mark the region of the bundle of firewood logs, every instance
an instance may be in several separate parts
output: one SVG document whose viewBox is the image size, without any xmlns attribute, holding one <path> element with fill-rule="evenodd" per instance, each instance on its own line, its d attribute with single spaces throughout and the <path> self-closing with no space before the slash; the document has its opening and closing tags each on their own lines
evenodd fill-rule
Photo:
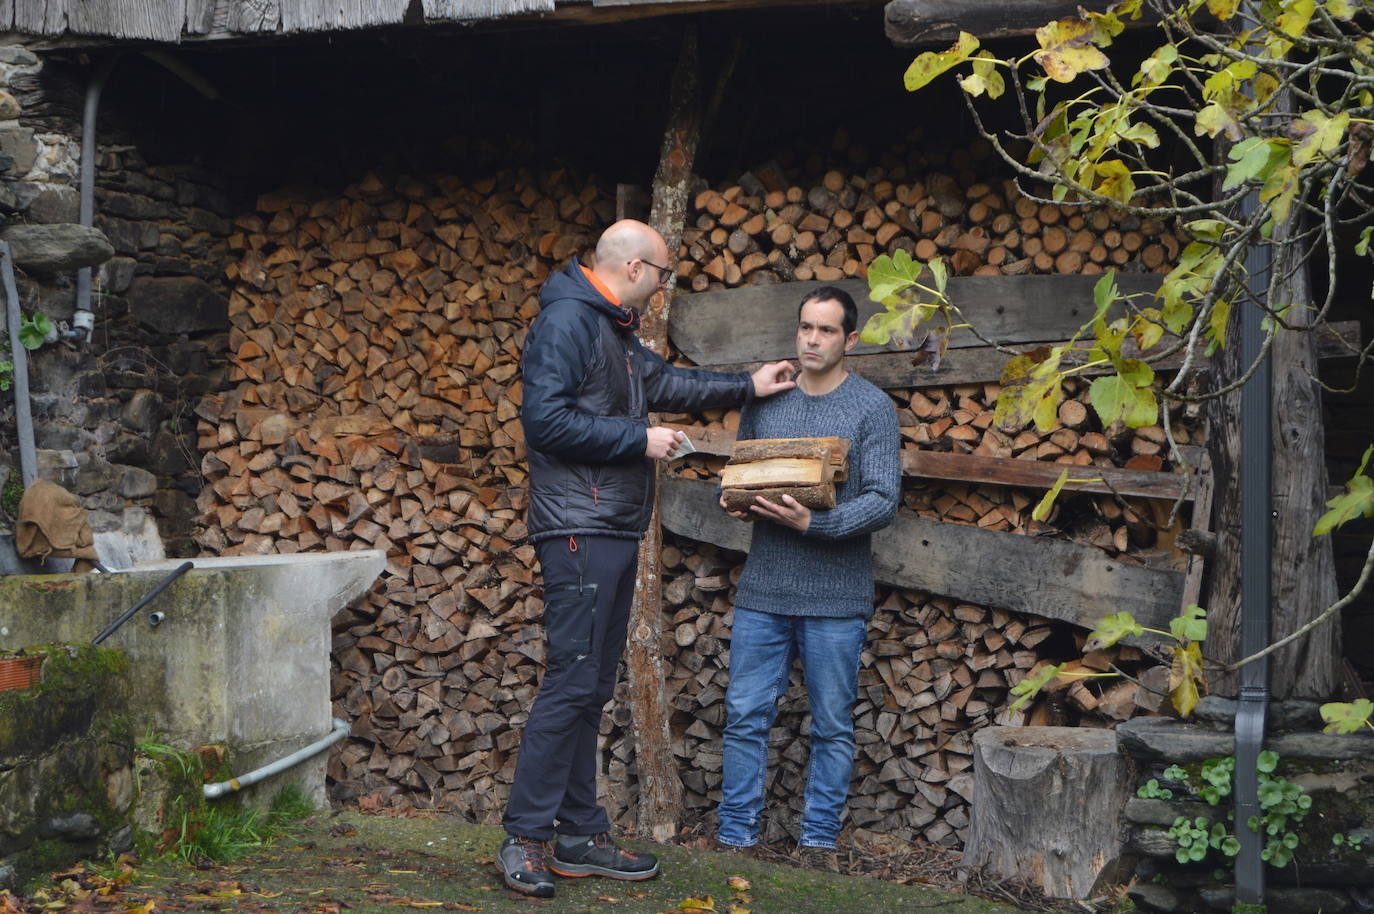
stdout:
<svg viewBox="0 0 1374 914">
<path fill-rule="evenodd" d="M 526 499 L 518 355 L 544 280 L 574 253 L 585 253 L 614 214 L 614 195 L 564 171 L 508 172 L 483 180 L 367 177 L 332 199 L 280 193 L 261 198 L 230 239 L 231 391 L 199 405 L 201 545 L 208 554 L 233 554 L 377 548 L 389 558 L 371 593 L 334 619 L 332 699 L 354 730 L 329 758 L 333 796 L 370 806 L 441 807 L 490 823 L 498 820 L 511 781 L 520 730 L 542 671 L 541 601 L 522 515 Z M 699 192 L 678 259 L 689 288 L 862 275 L 871 257 L 900 248 L 948 258 L 958 273 L 1161 268 L 1178 246 L 1164 226 L 1107 213 L 1030 204 L 978 155 L 940 171 L 906 174 L 768 165 L 739 182 Z M 1073 656 L 1076 629 L 922 593 L 893 590 L 881 593 L 862 667 L 851 819 L 855 825 L 957 845 L 966 829 L 972 729 L 1003 719 L 1008 688 L 1043 659 Z M 690 809 L 705 809 L 718 794 L 731 598 L 743 557 L 672 536 L 664 552 L 664 653 L 671 661 L 672 728 Z M 1052 433 L 1001 433 L 989 424 L 996 386 L 893 390 L 907 446 L 1075 463 L 1159 461 L 1163 448 L 1156 432 L 1099 428 L 1076 388 Z M 1127 555 L 1156 542 L 1140 511 L 1106 496 L 1064 495 L 1061 517 L 1037 528 L 1027 518 L 1039 491 L 907 480 L 905 508 L 953 522 L 1081 538 Z M 805 759 L 804 691 L 794 682 L 772 736 L 775 836 L 791 828 L 785 808 L 800 796 Z M 628 707 L 617 699 L 603 722 L 603 785 L 616 821 L 633 823 L 635 773 Z M 1090 685 L 1053 693 L 1030 712 L 1031 720 L 1100 723 L 1134 713 L 1127 687 Z M 724 458 L 692 457 L 683 472 L 717 473 Z M 723 425 L 738 419 L 719 411 L 686 421 Z M 1130 671 L 1138 658 L 1125 649 L 1111 658 Z"/>
<path fill-rule="evenodd" d="M 737 443 L 731 458 L 721 470 L 722 497 L 729 511 L 746 511 L 760 497 L 776 501 L 786 494 L 811 509 L 830 509 L 836 505 L 835 483 L 846 480 L 849 440 L 841 438 L 796 438 L 792 439 L 754 439 Z"/>
</svg>

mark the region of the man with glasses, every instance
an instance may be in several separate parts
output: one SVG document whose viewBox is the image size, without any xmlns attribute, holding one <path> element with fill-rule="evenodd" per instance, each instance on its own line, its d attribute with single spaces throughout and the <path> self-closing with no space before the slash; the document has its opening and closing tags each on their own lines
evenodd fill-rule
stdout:
<svg viewBox="0 0 1374 914">
<path fill-rule="evenodd" d="M 624 851 L 609 837 L 609 816 L 596 800 L 597 739 L 602 709 L 611 696 L 624 647 L 640 542 L 651 512 L 654 482 L 653 461 L 670 459 L 684 438 L 682 433 L 648 424 L 649 411 L 693 412 L 736 405 L 792 388 L 792 366 L 786 361 L 766 365 L 750 375 L 702 372 L 671 366 L 641 345 L 635 336 L 643 306 L 672 279 L 670 254 L 661 235 L 643 223 L 627 219 L 609 226 L 599 239 L 592 268 L 575 260 L 546 282 L 540 293 L 541 313 L 530 328 L 524 347 L 522 420 L 529 459 L 528 530 L 542 566 L 547 669 L 522 735 L 515 776 L 503 822 L 507 833 L 496 860 L 510 889 L 538 897 L 554 896 L 553 874 L 574 877 L 596 875 L 625 880 L 651 879 L 659 871 L 656 857 Z M 556 836 L 551 861 L 545 843 Z"/>
</svg>

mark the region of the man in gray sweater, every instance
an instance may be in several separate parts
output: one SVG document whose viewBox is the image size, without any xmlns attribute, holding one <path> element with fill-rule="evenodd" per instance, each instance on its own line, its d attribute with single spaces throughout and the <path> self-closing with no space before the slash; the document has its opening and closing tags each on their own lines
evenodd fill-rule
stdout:
<svg viewBox="0 0 1374 914">
<path fill-rule="evenodd" d="M 812 717 L 810 759 L 799 845 L 804 863 L 831 868 L 852 769 L 854 749 L 852 708 L 857 695 L 857 674 L 874 596 L 870 535 L 893 520 L 900 493 L 900 441 L 894 405 L 886 393 L 844 368 L 844 356 L 857 342 L 857 309 L 850 295 L 838 288 L 824 285 L 808 294 L 799 307 L 797 349 L 801 370 L 795 389 L 745 406 L 737 438 L 840 437 L 850 440 L 848 477 L 837 486 L 836 508 L 812 511 L 786 495 L 778 503 L 759 497 L 751 508 L 755 520 L 750 551 L 737 591 L 732 632 L 718 842 L 729 848 L 748 848 L 758 841 L 767 765 L 767 737 L 788 682 L 793 657 L 801 656 Z"/>
</svg>

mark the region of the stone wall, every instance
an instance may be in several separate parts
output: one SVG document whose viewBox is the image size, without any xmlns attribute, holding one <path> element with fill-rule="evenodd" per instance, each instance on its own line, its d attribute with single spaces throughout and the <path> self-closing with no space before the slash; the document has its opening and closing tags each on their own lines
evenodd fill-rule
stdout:
<svg viewBox="0 0 1374 914">
<path fill-rule="evenodd" d="M 128 715 L 127 659 L 122 653 L 86 645 L 44 649 L 43 683 L 33 689 L 0 691 L 0 889 L 17 886 L 35 874 L 80 860 L 101 857 L 108 851 L 121 852 L 133 847 L 133 828 L 128 822 L 134 799 L 133 753 L 134 737 Z"/>
<path fill-rule="evenodd" d="M 69 333 L 30 354 L 30 383 L 40 473 L 79 494 L 88 510 L 93 529 L 127 543 L 132 556 L 149 555 L 153 522 L 170 555 L 194 555 L 191 526 L 202 481 L 191 413 L 201 395 L 223 386 L 228 306 L 222 284 L 231 202 L 220 179 L 196 165 L 150 164 L 126 138 L 117 117 L 101 116 L 96 176 L 95 231 L 78 227 L 80 126 L 75 116 L 88 74 L 46 65 L 22 47 L 0 49 L 0 149 L 0 204 L 6 224 L 0 234 L 14 245 L 20 301 L 25 314 L 41 310 L 65 332 L 76 309 L 75 269 L 82 262 L 99 261 L 92 284 L 95 328 L 88 341 Z M 18 465 L 12 403 L 6 403 L 0 421 L 0 466 Z M 42 252 L 35 251 L 35 235 L 51 242 Z M 72 254 L 82 244 L 96 253 Z"/>
<path fill-rule="evenodd" d="M 1234 754 L 1234 702 L 1207 697 L 1197 706 L 1193 724 L 1163 718 L 1139 718 L 1117 727 L 1119 746 L 1136 760 L 1142 790 L 1126 806 L 1131 848 L 1140 858 L 1130 896 L 1142 910 L 1160 912 L 1231 911 L 1234 897 L 1232 861 L 1221 844 L 1237 830 L 1230 817 L 1234 802 L 1227 778 L 1203 771 L 1207 761 Z M 1280 856 L 1266 866 L 1266 903 L 1271 914 L 1323 911 L 1327 913 L 1374 910 L 1374 742 L 1369 735 L 1322 734 L 1315 703 L 1285 702 L 1271 706 L 1265 748 L 1278 755 L 1272 775 L 1299 787 L 1310 803 L 1299 823 L 1281 826 L 1277 835 L 1263 839 L 1281 841 L 1286 830 L 1297 838 L 1290 861 Z M 1179 819 L 1210 832 L 1219 826 L 1216 843 L 1209 840 L 1203 859 L 1180 862 L 1178 837 L 1167 834 Z M 1209 791 L 1219 791 L 1216 805 L 1201 795 Z M 1278 780 L 1260 792 L 1282 789 Z"/>
</svg>

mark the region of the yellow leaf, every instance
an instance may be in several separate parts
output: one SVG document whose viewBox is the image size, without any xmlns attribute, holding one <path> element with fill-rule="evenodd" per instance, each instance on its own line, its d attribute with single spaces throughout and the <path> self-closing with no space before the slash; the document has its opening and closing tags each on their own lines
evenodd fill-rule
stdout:
<svg viewBox="0 0 1374 914">
<path fill-rule="evenodd" d="M 413 900 L 408 903 L 410 907 L 423 909 L 424 908 L 429 908 L 440 907 L 445 903 L 441 901 L 413 901 Z"/>
<path fill-rule="evenodd" d="M 728 914 L 750 914 L 750 909 L 742 906 L 738 904 L 732 903 L 728 910 Z"/>
<path fill-rule="evenodd" d="M 1209 13 L 1217 19 L 1222 20 L 1231 18 L 1235 13 L 1238 6 L 1238 0 L 1207 0 L 1207 5 Z"/>
<path fill-rule="evenodd" d="M 700 911 L 715 912 L 716 910 L 713 900 L 711 896 L 707 896 L 703 899 L 698 899 L 694 897 L 689 898 L 680 903 L 679 909 L 691 911 Z"/>
<path fill-rule="evenodd" d="M 1036 35 L 1042 49 L 1033 55 L 1049 77 L 1059 82 L 1070 82 L 1084 71 L 1106 68 L 1110 62 L 1103 52 L 1092 43 L 1097 33 L 1092 23 L 1084 19 L 1067 18 L 1052 22 L 1038 29 Z"/>
<path fill-rule="evenodd" d="M 1175 707 L 1184 718 L 1188 717 L 1200 698 L 1200 688 L 1205 688 L 1206 683 L 1202 668 L 1202 661 L 1200 643 L 1192 641 L 1185 646 L 1173 648 L 1173 659 L 1169 674 L 1169 686 Z"/>
<path fill-rule="evenodd" d="M 727 880 L 727 884 L 732 890 L 739 891 L 749 891 L 751 887 L 749 880 L 739 876 L 732 876 Z"/>
<path fill-rule="evenodd" d="M 1094 169 L 1101 180 L 1095 189 L 1098 194 L 1128 204 L 1136 191 L 1132 173 L 1127 165 L 1119 160 L 1107 160 L 1097 164 Z"/>
<path fill-rule="evenodd" d="M 1069 471 L 1066 468 L 1032 511 L 1032 520 L 1043 522 L 1047 519 L 1054 504 L 1069 476 Z"/>
<path fill-rule="evenodd" d="M 927 51 L 919 55 L 909 66 L 904 76 L 904 86 L 909 91 L 915 91 L 925 86 L 935 78 L 968 58 L 979 46 L 978 39 L 966 32 L 960 32 L 956 43 L 946 51 L 940 52 Z"/>
</svg>

